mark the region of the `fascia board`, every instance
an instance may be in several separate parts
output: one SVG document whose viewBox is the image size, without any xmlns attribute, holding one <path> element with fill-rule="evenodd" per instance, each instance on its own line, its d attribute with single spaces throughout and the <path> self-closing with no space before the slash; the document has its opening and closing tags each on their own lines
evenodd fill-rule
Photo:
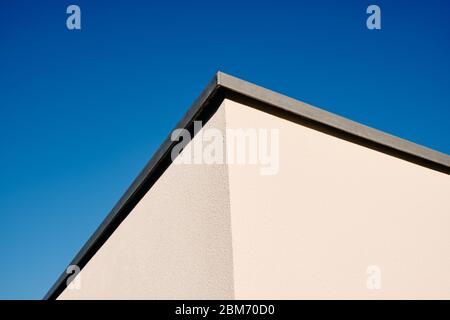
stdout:
<svg viewBox="0 0 450 320">
<path fill-rule="evenodd" d="M 200 95 L 194 102 L 174 129 L 191 127 L 194 121 L 200 118 L 203 112 L 208 108 L 214 110 L 229 93 L 233 93 L 281 110 L 342 132 L 351 136 L 410 155 L 438 165 L 444 168 L 439 171 L 450 173 L 450 156 L 358 123 L 289 97 L 232 76 L 218 71 Z M 164 171 L 170 163 L 170 150 L 176 144 L 170 138 L 170 133 L 141 172 L 126 191 L 101 224 L 81 249 L 69 265 L 77 265 L 82 269 L 90 259 L 104 243 Z M 44 299 L 56 299 L 65 287 L 66 280 L 69 275 L 63 272 L 55 283 L 45 295 Z"/>
</svg>

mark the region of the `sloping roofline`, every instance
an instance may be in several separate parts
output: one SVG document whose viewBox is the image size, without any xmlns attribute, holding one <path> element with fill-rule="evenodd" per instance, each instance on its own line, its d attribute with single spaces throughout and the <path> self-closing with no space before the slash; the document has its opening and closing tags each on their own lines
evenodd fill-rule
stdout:
<svg viewBox="0 0 450 320">
<path fill-rule="evenodd" d="M 185 128 L 192 131 L 193 121 L 198 120 L 207 121 L 225 98 L 248 101 L 258 102 L 263 111 L 271 112 L 281 116 L 302 121 L 307 125 L 348 140 L 450 175 L 450 156 L 403 139 L 385 133 L 315 107 L 294 99 L 221 72 L 217 72 L 201 94 L 195 101 L 177 125 L 176 128 Z M 71 262 L 70 265 L 76 265 L 82 269 L 151 187 L 171 163 L 170 156 L 171 148 L 177 143 L 170 140 L 170 133 L 150 160 L 125 193 Z M 62 292 L 66 286 L 67 275 L 64 271 L 43 299 L 56 299 Z"/>
</svg>

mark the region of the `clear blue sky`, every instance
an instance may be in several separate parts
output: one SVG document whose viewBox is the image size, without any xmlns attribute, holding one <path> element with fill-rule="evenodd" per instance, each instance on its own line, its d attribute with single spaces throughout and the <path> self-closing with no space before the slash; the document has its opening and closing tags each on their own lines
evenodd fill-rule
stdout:
<svg viewBox="0 0 450 320">
<path fill-rule="evenodd" d="M 255 1 L 92 1 L 0 1 L 0 298 L 41 298 L 113 206 L 215 72 L 220 70 L 312 104 L 351 119 L 450 154 L 450 1 L 444 1 Z M 382 30 L 372 32 L 365 27 L 366 9 L 369 4 L 379 4 L 382 14 Z M 82 31 L 69 31 L 66 27 L 66 7 L 70 4 L 80 5 L 82 13 Z"/>
</svg>

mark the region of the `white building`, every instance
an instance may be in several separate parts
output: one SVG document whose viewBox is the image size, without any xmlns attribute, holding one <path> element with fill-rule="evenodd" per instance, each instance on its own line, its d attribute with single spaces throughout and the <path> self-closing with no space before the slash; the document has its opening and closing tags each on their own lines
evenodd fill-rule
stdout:
<svg viewBox="0 0 450 320">
<path fill-rule="evenodd" d="M 192 133 L 195 119 L 206 123 L 184 150 L 181 156 L 198 141 L 208 142 L 203 134 L 209 130 L 209 143 L 222 132 L 224 147 L 230 140 L 229 133 L 238 130 L 258 133 L 258 144 L 270 137 L 265 159 L 258 152 L 251 162 L 252 143 L 245 144 L 246 157 L 243 163 L 227 160 L 230 150 L 224 149 L 224 161 L 217 163 L 172 163 L 171 153 L 179 141 L 172 141 L 170 135 L 71 264 L 80 267 L 78 290 L 66 288 L 67 273 L 63 274 L 45 298 L 74 299 L 320 299 L 407 299 L 450 298 L 450 156 L 443 154 L 351 121 L 282 95 L 219 72 L 175 128 L 186 128 Z"/>
</svg>

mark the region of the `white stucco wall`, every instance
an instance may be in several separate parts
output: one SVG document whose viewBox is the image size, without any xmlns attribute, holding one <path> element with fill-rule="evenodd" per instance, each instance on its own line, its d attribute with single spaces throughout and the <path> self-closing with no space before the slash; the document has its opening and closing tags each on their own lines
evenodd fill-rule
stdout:
<svg viewBox="0 0 450 320">
<path fill-rule="evenodd" d="M 227 129 L 233 128 L 280 129 L 280 158 L 278 175 L 262 176 L 254 165 L 229 165 L 235 292 L 236 299 L 256 299 L 351 298 L 361 299 L 380 298 L 450 298 L 450 176 L 343 140 L 231 101 L 226 101 L 226 117 Z M 370 265 L 377 265 L 381 271 L 381 290 L 368 290 L 366 283 L 369 276 L 366 271 Z"/>
<path fill-rule="evenodd" d="M 228 299 L 234 297 L 233 284 L 230 219 L 229 212 L 228 177 L 226 165 L 171 165 L 88 263 L 80 272 L 81 290 L 66 290 L 60 295 L 60 299 Z M 214 127 L 222 130 L 225 126 L 225 115 L 223 109 L 219 109 L 204 128 Z"/>
<path fill-rule="evenodd" d="M 226 99 L 209 122 L 206 128 L 231 129 L 279 129 L 279 172 L 274 175 L 261 175 L 259 165 L 171 165 L 146 195 L 81 272 L 81 290 L 64 290 L 59 298 L 66 299 L 94 298 L 113 299 L 276 299 L 333 298 L 339 299 L 450 298 L 450 179 L 447 175 L 323 133 Z M 366 283 L 369 276 L 365 271 L 374 264 L 381 272 L 381 289 L 368 290 Z"/>
</svg>

